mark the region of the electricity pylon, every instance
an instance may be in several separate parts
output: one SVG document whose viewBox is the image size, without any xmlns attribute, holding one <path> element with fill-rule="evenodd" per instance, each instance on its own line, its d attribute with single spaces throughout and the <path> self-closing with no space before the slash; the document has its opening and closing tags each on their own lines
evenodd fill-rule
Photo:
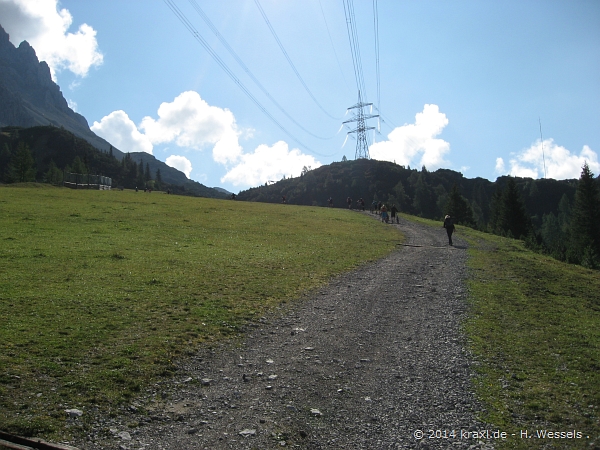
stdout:
<svg viewBox="0 0 600 450">
<path fill-rule="evenodd" d="M 377 115 L 365 114 L 363 108 L 372 105 L 372 103 L 363 103 L 360 91 L 358 92 L 358 103 L 355 105 L 348 108 L 349 110 L 353 110 L 354 115 L 352 119 L 342 122 L 345 124 L 352 122 L 357 122 L 357 125 L 355 129 L 348 132 L 347 134 L 353 133 L 357 133 L 357 144 L 356 148 L 355 159 L 370 159 L 366 131 L 376 129 L 373 127 L 368 127 L 366 124 L 366 120 L 371 118 L 380 117 Z"/>
</svg>

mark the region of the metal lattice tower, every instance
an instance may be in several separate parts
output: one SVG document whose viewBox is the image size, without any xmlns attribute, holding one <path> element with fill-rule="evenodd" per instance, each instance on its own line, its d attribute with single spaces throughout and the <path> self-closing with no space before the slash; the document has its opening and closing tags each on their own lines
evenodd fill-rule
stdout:
<svg viewBox="0 0 600 450">
<path fill-rule="evenodd" d="M 359 90 L 358 97 L 358 103 L 348 108 L 349 110 L 353 110 L 354 115 L 352 119 L 342 122 L 345 124 L 352 122 L 357 122 L 357 127 L 346 134 L 357 133 L 357 144 L 356 148 L 355 159 L 370 159 L 367 136 L 367 130 L 372 130 L 376 128 L 370 127 L 366 125 L 366 120 L 371 118 L 380 117 L 377 115 L 365 114 L 363 107 L 364 108 L 373 104 L 371 103 L 366 103 L 362 102 L 362 98 Z"/>
</svg>

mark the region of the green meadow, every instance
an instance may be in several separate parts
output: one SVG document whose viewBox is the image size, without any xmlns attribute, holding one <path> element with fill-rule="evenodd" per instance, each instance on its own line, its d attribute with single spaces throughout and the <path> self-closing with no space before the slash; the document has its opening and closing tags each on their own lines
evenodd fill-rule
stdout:
<svg viewBox="0 0 600 450">
<path fill-rule="evenodd" d="M 388 254 L 402 238 L 396 230 L 366 216 L 345 210 L 217 200 L 128 191 L 76 191 L 39 185 L 0 187 L 0 429 L 20 434 L 41 436 L 51 439 L 66 438 L 73 428 L 66 428 L 65 408 L 98 409 L 110 414 L 137 395 L 147 384 L 176 373 L 173 361 L 215 341 L 241 336 L 244 326 L 283 303 L 296 301 L 302 292 L 326 283 L 332 276 Z M 581 430 L 583 439 L 510 439 L 495 443 L 496 448 L 587 448 L 600 437 L 600 273 L 571 265 L 525 250 L 521 242 L 458 227 L 458 236 L 469 240 L 470 316 L 463 326 L 477 364 L 476 390 L 486 410 L 481 419 L 507 433 Z M 440 223 L 404 216 L 439 228 Z"/>
<path fill-rule="evenodd" d="M 25 435 L 64 436 L 65 408 L 101 408 L 109 412 L 138 393 L 149 382 L 174 373 L 173 360 L 215 340 L 239 335 L 244 324 L 258 320 L 268 309 L 297 298 L 301 292 L 321 285 L 334 275 L 390 253 L 402 236 L 395 229 L 348 210 L 241 202 L 128 191 L 77 191 L 40 185 L 0 188 L 0 421 L 2 429 Z"/>
<path fill-rule="evenodd" d="M 459 225 L 456 235 L 469 241 L 469 284 L 470 314 L 464 328 L 472 352 L 479 364 L 477 368 L 476 391 L 486 410 L 481 420 L 508 434 L 508 439 L 494 442 L 497 449 L 566 448 L 600 448 L 600 272 L 560 262 L 550 257 L 528 251 L 520 241 L 483 233 Z M 581 431 L 581 439 L 556 438 L 538 439 L 538 432 L 572 432 Z M 404 216 L 438 228 L 440 223 Z M 527 431 L 528 438 L 521 439 L 521 430 Z"/>
</svg>

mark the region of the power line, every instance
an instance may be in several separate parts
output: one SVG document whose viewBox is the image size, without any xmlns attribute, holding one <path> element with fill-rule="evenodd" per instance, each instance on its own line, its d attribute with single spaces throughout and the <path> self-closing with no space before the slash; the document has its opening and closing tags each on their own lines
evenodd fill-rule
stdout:
<svg viewBox="0 0 600 450">
<path fill-rule="evenodd" d="M 366 92 L 364 83 L 364 79 L 360 54 L 360 49 L 358 40 L 358 36 L 355 24 L 355 20 L 353 4 L 352 0 L 344 0 L 344 12 L 345 12 L 347 28 L 351 51 L 356 84 L 358 91 L 361 91 L 364 96 Z"/>
<path fill-rule="evenodd" d="M 333 51 L 341 74 L 345 84 L 349 88 L 348 84 L 344 75 L 344 72 L 341 66 L 332 38 L 328 25 L 322 5 L 321 0 L 319 0 L 319 4 L 323 19 L 325 23 L 326 28 Z"/>
<path fill-rule="evenodd" d="M 355 76 L 358 92 L 358 103 L 347 109 L 354 110 L 354 115 L 353 119 L 343 122 L 345 124 L 351 122 L 357 122 L 356 129 L 349 131 L 348 134 L 352 133 L 356 133 L 357 137 L 357 143 L 355 159 L 370 159 L 369 148 L 369 137 L 366 131 L 376 129 L 366 125 L 366 120 L 370 118 L 380 117 L 377 115 L 366 115 L 363 108 L 370 106 L 372 107 L 372 104 L 362 100 L 365 91 L 366 93 L 359 44 L 358 35 L 355 18 L 353 0 L 344 0 L 344 9 L 346 20 L 348 34 L 352 56 Z"/>
<path fill-rule="evenodd" d="M 163 0 L 185 27 L 213 58 L 231 79 L 266 116 L 279 128 L 288 136 L 302 147 L 314 154 L 327 157 L 333 155 L 325 155 L 315 152 L 304 144 L 279 123 L 257 99 L 252 94 L 213 50 L 210 46 L 195 28 L 180 9 L 176 5 L 173 0 Z"/>
<path fill-rule="evenodd" d="M 292 61 L 284 47 L 277 35 L 269 20 L 260 3 L 259 0 L 254 0 L 264 20 L 288 62 L 290 66 L 305 89 L 309 95 L 315 103 L 326 115 L 335 120 L 340 120 L 340 117 L 335 117 L 330 114 L 324 109 L 310 90 L 306 84 L 298 71 Z"/>
<path fill-rule="evenodd" d="M 373 0 L 373 6 L 374 26 L 375 44 L 376 66 L 377 95 L 377 109 L 380 110 L 380 76 L 379 53 L 379 46 L 378 23 L 378 9 L 377 0 Z"/>
<path fill-rule="evenodd" d="M 328 137 L 322 137 L 313 133 L 298 122 L 278 103 L 258 80 L 237 54 L 231 47 L 215 26 L 195 0 L 188 0 L 192 6 L 230 54 L 259 88 L 273 103 L 284 115 L 305 132 L 316 138 L 324 140 L 332 139 L 335 135 Z"/>
</svg>

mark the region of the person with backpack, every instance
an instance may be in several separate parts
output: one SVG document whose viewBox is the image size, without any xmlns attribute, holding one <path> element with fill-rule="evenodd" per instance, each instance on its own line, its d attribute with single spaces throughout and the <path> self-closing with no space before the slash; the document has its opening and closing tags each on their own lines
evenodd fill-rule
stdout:
<svg viewBox="0 0 600 450">
<path fill-rule="evenodd" d="M 392 206 L 390 210 L 391 214 L 391 219 L 392 223 L 397 222 L 395 223 L 399 223 L 399 222 L 397 214 L 399 212 L 395 204 L 392 204 Z"/>
<path fill-rule="evenodd" d="M 446 215 L 444 220 L 443 227 L 446 228 L 447 236 L 448 234 L 449 244 L 451 246 L 453 246 L 452 237 L 453 231 L 454 233 L 455 227 L 453 221 L 453 219 L 449 216 L 451 215 Z"/>
</svg>

